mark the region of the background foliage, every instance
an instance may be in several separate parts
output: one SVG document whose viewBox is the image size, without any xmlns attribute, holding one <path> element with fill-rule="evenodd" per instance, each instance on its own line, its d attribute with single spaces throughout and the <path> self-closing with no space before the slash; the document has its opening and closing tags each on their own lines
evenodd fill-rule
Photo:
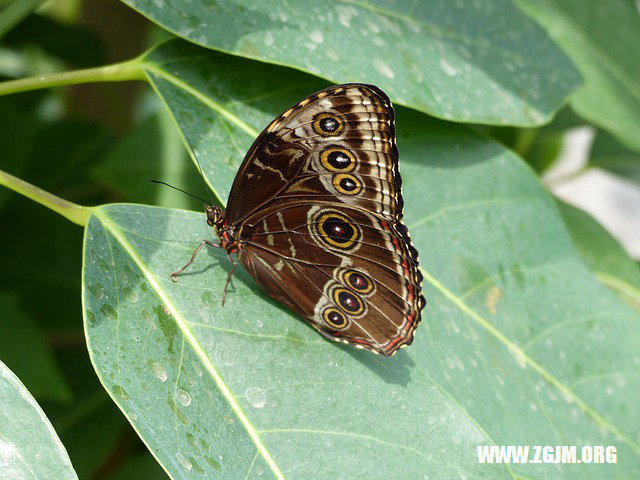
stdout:
<svg viewBox="0 0 640 480">
<path fill-rule="evenodd" d="M 640 270 L 614 239 L 586 213 L 555 201 L 537 178 L 557 157 L 566 130 L 587 123 L 599 129 L 590 164 L 637 180 L 640 118 L 639 58 L 640 18 L 633 2 L 509 1 L 448 2 L 320 1 L 307 4 L 270 1 L 182 2 L 127 0 L 123 2 L 14 0 L 0 9 L 0 94 L 0 119 L 1 169 L 79 205 L 93 205 L 84 229 L 8 190 L 0 190 L 0 257 L 6 273 L 0 280 L 0 402 L 0 477 L 105 479 L 287 476 L 293 478 L 427 476 L 431 478 L 637 478 L 640 474 L 640 424 L 634 413 L 639 392 Z M 197 201 L 146 182 L 157 177 L 209 198 L 184 146 L 188 137 L 216 201 L 224 205 L 235 172 L 253 138 L 274 116 L 299 99 L 328 84 L 357 80 L 380 85 L 396 104 L 407 222 L 422 258 L 428 306 L 414 345 L 390 360 L 327 342 L 260 292 L 245 271 L 235 276 L 225 308 L 218 301 L 230 265 L 218 251 L 200 257 L 192 273 L 173 285 L 167 274 L 186 259 L 199 240 L 210 236 Z M 474 446 L 480 444 L 617 445 L 617 465 L 478 465 Z M 111 71 L 81 70 L 118 62 Z"/>
</svg>

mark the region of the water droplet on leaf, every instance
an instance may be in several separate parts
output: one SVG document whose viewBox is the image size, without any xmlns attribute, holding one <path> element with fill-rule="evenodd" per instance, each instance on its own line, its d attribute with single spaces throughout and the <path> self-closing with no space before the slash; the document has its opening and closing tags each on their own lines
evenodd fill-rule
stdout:
<svg viewBox="0 0 640 480">
<path fill-rule="evenodd" d="M 176 397 L 179 403 L 185 407 L 190 405 L 192 400 L 192 398 L 190 394 L 184 390 L 180 389 L 176 392 Z"/>
<path fill-rule="evenodd" d="M 247 388 L 244 395 L 252 406 L 256 408 L 263 408 L 266 402 L 266 396 L 263 390 L 259 387 L 251 387 Z"/>
</svg>

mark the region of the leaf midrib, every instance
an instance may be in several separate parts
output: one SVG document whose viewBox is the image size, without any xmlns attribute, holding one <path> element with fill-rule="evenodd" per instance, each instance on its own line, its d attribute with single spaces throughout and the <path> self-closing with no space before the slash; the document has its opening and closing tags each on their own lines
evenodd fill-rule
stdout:
<svg viewBox="0 0 640 480">
<path fill-rule="evenodd" d="M 180 311 L 147 268 L 135 249 L 122 233 L 116 224 L 103 209 L 96 209 L 93 213 L 101 223 L 114 237 L 138 267 L 156 293 L 170 312 L 176 323 L 182 332 L 183 336 L 189 343 L 194 352 L 209 373 L 232 410 L 243 425 L 256 448 L 278 480 L 284 480 L 284 476 L 260 437 L 258 430 L 252 424 L 230 389 L 226 384 L 214 365 L 208 357 Z"/>
</svg>

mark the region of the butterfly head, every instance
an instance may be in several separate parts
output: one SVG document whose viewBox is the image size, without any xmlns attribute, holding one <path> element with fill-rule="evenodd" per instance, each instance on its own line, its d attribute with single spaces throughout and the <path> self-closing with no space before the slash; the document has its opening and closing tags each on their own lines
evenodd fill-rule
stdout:
<svg viewBox="0 0 640 480">
<path fill-rule="evenodd" d="M 215 232 L 219 237 L 223 229 L 224 221 L 224 210 L 217 206 L 212 206 L 208 204 L 205 204 L 205 211 L 207 218 L 207 224 L 214 228 Z"/>
</svg>

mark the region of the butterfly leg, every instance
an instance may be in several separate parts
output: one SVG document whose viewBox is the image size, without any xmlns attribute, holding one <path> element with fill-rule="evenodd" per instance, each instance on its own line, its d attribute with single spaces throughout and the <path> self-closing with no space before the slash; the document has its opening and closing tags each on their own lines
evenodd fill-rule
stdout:
<svg viewBox="0 0 640 480">
<path fill-rule="evenodd" d="M 207 240 L 203 240 L 198 246 L 195 250 L 190 260 L 183 267 L 176 271 L 170 274 L 171 281 L 177 282 L 177 277 L 187 268 L 192 264 L 200 251 L 205 244 L 213 247 L 220 248 L 221 246 L 212 242 Z"/>
<path fill-rule="evenodd" d="M 222 306 L 224 306 L 226 298 L 227 290 L 231 280 L 231 278 L 236 268 L 237 264 L 237 260 L 233 261 L 229 255 L 228 254 L 229 259 L 233 264 L 233 265 L 228 275 L 223 292 L 222 301 Z"/>
</svg>

